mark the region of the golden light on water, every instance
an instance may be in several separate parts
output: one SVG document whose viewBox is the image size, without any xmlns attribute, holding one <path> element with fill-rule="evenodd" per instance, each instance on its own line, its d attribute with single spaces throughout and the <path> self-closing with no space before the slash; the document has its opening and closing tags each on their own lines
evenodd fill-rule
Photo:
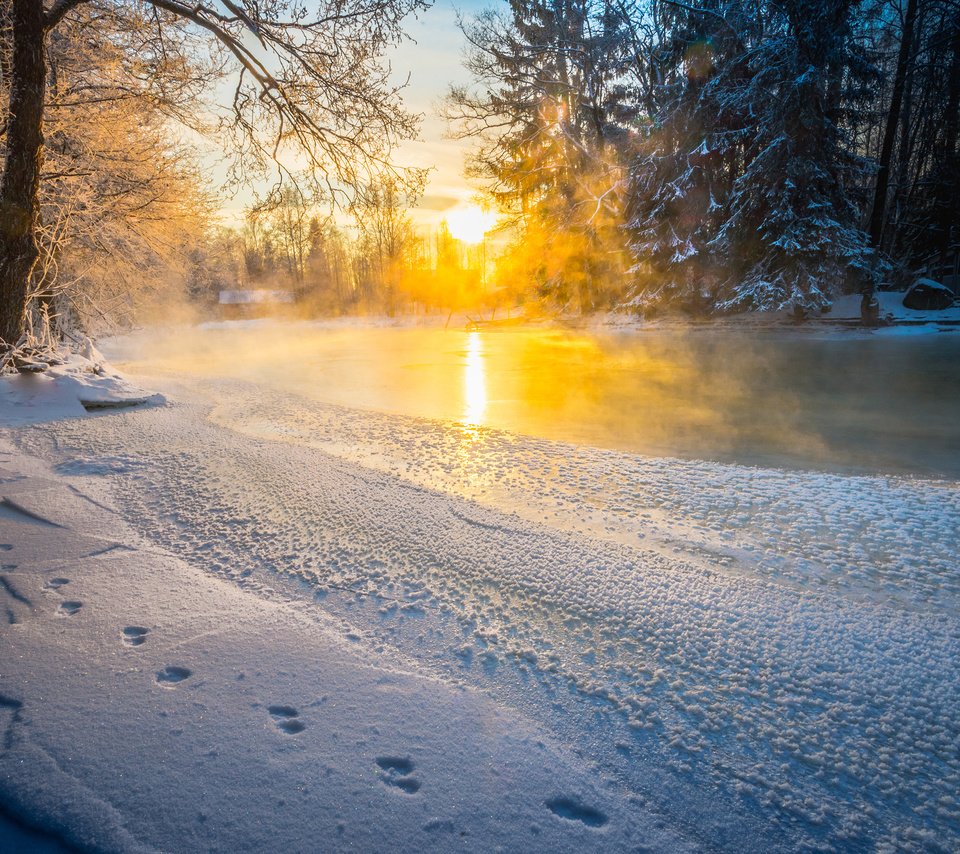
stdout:
<svg viewBox="0 0 960 854">
<path fill-rule="evenodd" d="M 495 226 L 497 218 L 495 214 L 475 205 L 453 211 L 446 217 L 451 236 L 468 244 L 477 244 L 483 241 L 485 235 Z"/>
<path fill-rule="evenodd" d="M 487 396 L 484 356 L 481 334 L 477 330 L 469 333 L 463 374 L 464 409 L 462 423 L 469 426 L 480 425 L 486 412 Z"/>
</svg>

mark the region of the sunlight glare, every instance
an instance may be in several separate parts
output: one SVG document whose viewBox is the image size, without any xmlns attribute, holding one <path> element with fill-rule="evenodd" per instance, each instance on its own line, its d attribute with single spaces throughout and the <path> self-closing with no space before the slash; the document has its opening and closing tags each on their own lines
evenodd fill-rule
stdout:
<svg viewBox="0 0 960 854">
<path fill-rule="evenodd" d="M 473 331 L 469 333 L 464 370 L 464 411 L 462 422 L 466 425 L 480 425 L 485 414 L 487 399 L 484 357 L 480 332 Z"/>
<path fill-rule="evenodd" d="M 496 214 L 484 210 L 476 205 L 465 208 L 462 208 L 452 211 L 447 218 L 448 225 L 451 235 L 455 238 L 467 244 L 477 244 L 483 241 L 486 234 L 493 228 L 497 219 Z"/>
</svg>

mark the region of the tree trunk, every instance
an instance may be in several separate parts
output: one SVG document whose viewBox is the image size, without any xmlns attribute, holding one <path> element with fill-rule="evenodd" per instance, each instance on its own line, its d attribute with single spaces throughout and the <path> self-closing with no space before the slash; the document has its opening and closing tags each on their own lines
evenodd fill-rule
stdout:
<svg viewBox="0 0 960 854">
<path fill-rule="evenodd" d="M 879 248 L 882 240 L 884 220 L 888 192 L 890 168 L 896 135 L 900 120 L 900 116 L 909 62 L 912 50 L 914 25 L 918 9 L 918 0 L 908 0 L 903 32 L 901 38 L 891 100 L 882 143 L 869 229 L 870 245 L 874 248 Z"/>
<path fill-rule="evenodd" d="M 941 260 L 946 260 L 959 237 L 956 219 L 958 207 L 957 193 L 960 187 L 957 177 L 957 170 L 960 165 L 960 152 L 957 147 L 960 134 L 960 13 L 954 23 L 951 44 L 951 61 L 945 118 L 944 139 L 941 169 L 941 180 L 937 186 L 935 220 Z"/>
<path fill-rule="evenodd" d="M 38 216 L 38 191 L 43 152 L 42 127 L 46 77 L 44 46 L 45 22 L 42 0 L 12 0 L 13 50 L 6 144 L 6 158 L 0 186 L 0 341 L 13 346 L 22 334 L 31 274 L 37 258 L 36 227 Z"/>
<path fill-rule="evenodd" d="M 901 107 L 898 133 L 896 174 L 891 176 L 893 180 L 893 197 L 889 201 L 890 211 L 887 216 L 886 243 L 889 253 L 894 254 L 903 247 L 903 235 L 901 227 L 904 219 L 904 212 L 908 210 L 907 197 L 909 193 L 908 182 L 914 139 L 912 132 L 916 70 L 914 64 L 908 62 L 908 70 L 905 78 L 903 102 Z M 915 31 L 911 55 L 916 56 L 920 48 L 924 25 L 923 10 L 921 9 L 914 27 Z"/>
</svg>

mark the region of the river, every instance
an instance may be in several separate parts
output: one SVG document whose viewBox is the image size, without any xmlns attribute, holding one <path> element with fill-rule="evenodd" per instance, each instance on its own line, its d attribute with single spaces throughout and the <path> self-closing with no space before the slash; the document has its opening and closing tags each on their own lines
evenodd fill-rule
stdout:
<svg viewBox="0 0 960 854">
<path fill-rule="evenodd" d="M 251 380 L 313 400 L 388 413 L 499 429 L 542 438 L 644 454 L 840 472 L 911 474 L 928 477 L 960 478 L 960 335 L 945 333 L 921 335 L 660 329 L 647 332 L 587 333 L 548 329 L 474 331 L 413 328 L 326 328 L 317 325 L 258 322 L 148 332 L 118 340 L 109 353 L 119 365 L 139 373 L 181 373 Z"/>
</svg>

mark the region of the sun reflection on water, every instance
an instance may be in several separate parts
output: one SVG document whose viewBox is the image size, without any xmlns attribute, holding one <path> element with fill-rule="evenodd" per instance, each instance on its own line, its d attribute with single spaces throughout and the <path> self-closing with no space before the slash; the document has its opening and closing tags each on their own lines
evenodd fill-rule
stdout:
<svg viewBox="0 0 960 854">
<path fill-rule="evenodd" d="M 464 371 L 464 409 L 461 421 L 465 426 L 478 426 L 482 423 L 486 410 L 487 401 L 486 378 L 483 346 L 480 333 L 476 331 L 469 332 Z"/>
</svg>

